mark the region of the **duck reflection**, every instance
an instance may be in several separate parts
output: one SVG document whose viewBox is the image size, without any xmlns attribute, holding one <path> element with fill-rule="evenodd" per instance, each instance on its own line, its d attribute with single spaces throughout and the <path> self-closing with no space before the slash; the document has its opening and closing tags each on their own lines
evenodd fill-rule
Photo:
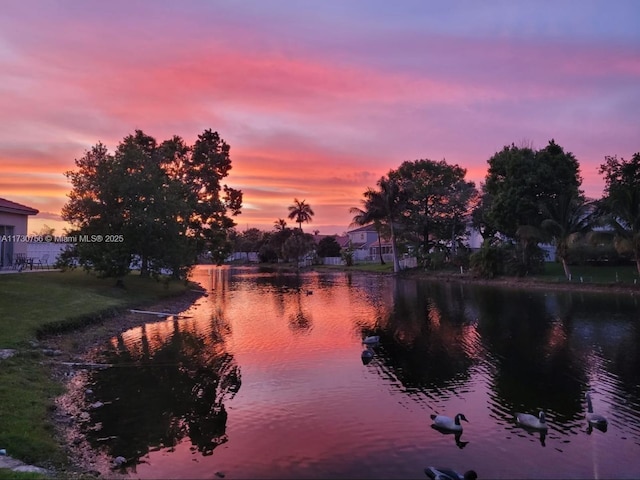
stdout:
<svg viewBox="0 0 640 480">
<path fill-rule="evenodd" d="M 587 434 L 591 435 L 594 430 L 594 429 L 600 431 L 604 433 L 606 433 L 608 429 L 608 425 L 606 424 L 591 424 L 589 423 L 586 430 Z"/>
<path fill-rule="evenodd" d="M 520 429 L 528 433 L 529 435 L 533 436 L 537 436 L 542 447 L 546 447 L 546 442 L 547 430 L 541 430 L 534 428 L 522 425 L 518 425 Z"/>
<path fill-rule="evenodd" d="M 469 441 L 462 441 L 461 439 L 463 432 L 461 431 L 456 432 L 448 429 L 442 428 L 432 424 L 431 427 L 433 429 L 444 435 L 449 435 L 453 436 L 456 446 L 460 449 L 465 448 L 469 443 Z"/>
<path fill-rule="evenodd" d="M 228 440 L 226 433 L 227 412 L 224 403 L 239 391 L 241 384 L 240 371 L 232 355 L 225 351 L 224 336 L 213 327 L 224 324 L 224 319 L 212 319 L 208 326 L 199 325 L 196 321 L 173 321 L 150 324 L 128 331 L 114 339 L 101 354 L 103 362 L 115 365 L 111 368 L 92 372 L 90 378 L 91 389 L 86 400 L 88 404 L 97 399 L 113 399 L 110 403 L 105 401 L 102 407 L 90 411 L 85 434 L 92 447 L 103 451 L 113 456 L 120 455 L 130 459 L 129 464 L 134 465 L 152 449 L 173 447 L 185 439 L 190 439 L 193 450 L 210 456 L 214 449 Z"/>
<path fill-rule="evenodd" d="M 375 353 L 371 347 L 367 346 L 368 347 L 364 350 L 363 350 L 361 354 L 361 358 L 363 365 L 368 365 L 373 359 L 375 355 Z"/>
</svg>

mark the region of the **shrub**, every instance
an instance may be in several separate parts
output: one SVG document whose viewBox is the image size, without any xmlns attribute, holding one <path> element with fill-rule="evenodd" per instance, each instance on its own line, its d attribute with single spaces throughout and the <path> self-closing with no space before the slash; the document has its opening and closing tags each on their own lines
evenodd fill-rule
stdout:
<svg viewBox="0 0 640 480">
<path fill-rule="evenodd" d="M 489 242 L 484 242 L 481 249 L 471 254 L 469 258 L 469 267 L 473 275 L 485 278 L 493 278 L 501 273 L 502 267 L 502 253 L 500 247 L 492 244 Z"/>
</svg>

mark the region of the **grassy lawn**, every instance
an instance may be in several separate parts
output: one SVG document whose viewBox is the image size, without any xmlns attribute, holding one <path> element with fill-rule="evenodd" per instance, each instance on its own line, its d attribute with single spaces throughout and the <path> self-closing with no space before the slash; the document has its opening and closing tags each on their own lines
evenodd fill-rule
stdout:
<svg viewBox="0 0 640 480">
<path fill-rule="evenodd" d="M 61 393 L 61 386 L 52 380 L 43 362 L 45 358 L 41 352 L 33 347 L 33 342 L 44 334 L 75 328 L 96 319 L 111 315 L 129 308 L 142 306 L 182 293 L 189 287 L 181 282 L 159 282 L 133 275 L 126 278 L 124 288 L 116 287 L 114 279 L 99 279 L 82 271 L 65 272 L 22 273 L 0 275 L 0 349 L 16 349 L 18 354 L 0 362 L 0 448 L 5 448 L 8 455 L 28 463 L 63 465 L 66 458 L 54 438 L 52 426 L 48 420 L 54 398 Z"/>
<path fill-rule="evenodd" d="M 635 283 L 640 286 L 640 279 L 635 265 L 609 266 L 593 266 L 577 265 L 571 266 L 572 279 L 570 281 L 565 278 L 563 269 L 561 264 L 556 262 L 547 262 L 543 273 L 526 277 L 532 280 L 551 283 L 567 283 L 622 284 L 631 285 Z M 313 269 L 320 270 L 359 271 L 385 273 L 393 273 L 393 265 L 388 262 L 384 265 L 377 263 L 357 263 L 350 267 L 342 265 L 337 266 L 325 265 L 314 265 Z M 431 274 L 436 275 L 447 274 L 458 275 L 460 269 L 454 268 L 449 268 L 438 270 L 425 270 L 419 272 L 427 277 Z M 416 273 L 420 269 L 408 270 Z"/>
<path fill-rule="evenodd" d="M 640 285 L 640 281 L 635 265 L 602 266 L 574 265 L 569 268 L 572 276 L 570 283 L 587 283 L 608 284 L 620 283 L 625 284 L 636 284 Z M 545 271 L 542 275 L 537 275 L 533 277 L 542 281 L 555 282 L 562 282 L 569 283 L 565 277 L 561 263 L 551 262 L 545 264 Z"/>
<path fill-rule="evenodd" d="M 393 273 L 393 263 L 386 263 L 382 265 L 378 262 L 374 263 L 357 263 L 349 267 L 342 265 L 314 265 L 313 268 L 319 270 L 328 270 L 351 271 L 373 272 L 380 273 Z"/>
</svg>

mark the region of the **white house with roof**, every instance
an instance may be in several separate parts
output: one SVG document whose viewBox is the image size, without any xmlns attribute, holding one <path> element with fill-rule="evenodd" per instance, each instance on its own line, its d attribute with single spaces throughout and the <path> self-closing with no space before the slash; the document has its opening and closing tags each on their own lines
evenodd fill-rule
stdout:
<svg viewBox="0 0 640 480">
<path fill-rule="evenodd" d="M 347 232 L 350 244 L 354 252 L 354 261 L 378 261 L 381 253 L 384 260 L 388 262 L 392 261 L 392 255 L 393 253 L 391 241 L 383 237 L 378 242 L 378 234 L 373 224 L 369 224 Z M 472 251 L 480 248 L 483 239 L 479 231 L 470 227 L 465 243 Z"/>
<path fill-rule="evenodd" d="M 378 241 L 378 233 L 372 223 L 347 232 L 350 247 L 354 254 L 354 261 L 375 261 L 379 258 L 380 250 L 382 250 L 383 257 L 386 261 L 391 259 L 392 253 L 392 249 L 391 242 L 383 238 Z"/>
<path fill-rule="evenodd" d="M 0 268 L 8 267 L 13 265 L 16 256 L 21 255 L 26 256 L 27 252 L 28 242 L 23 238 L 27 235 L 28 221 L 28 216 L 39 214 L 38 210 L 0 197 Z"/>
</svg>

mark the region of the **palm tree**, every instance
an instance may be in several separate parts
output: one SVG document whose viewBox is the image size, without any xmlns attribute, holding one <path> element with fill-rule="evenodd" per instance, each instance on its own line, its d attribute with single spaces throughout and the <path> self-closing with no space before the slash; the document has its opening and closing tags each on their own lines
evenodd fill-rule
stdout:
<svg viewBox="0 0 640 480">
<path fill-rule="evenodd" d="M 310 206 L 306 202 L 306 200 L 299 201 L 296 197 L 294 200 L 294 204 L 288 207 L 289 212 L 288 219 L 294 219 L 299 224 L 299 228 L 302 233 L 302 222 L 311 222 L 314 213 Z"/>
<path fill-rule="evenodd" d="M 278 231 L 284 231 L 287 225 L 285 220 L 283 219 L 278 219 L 274 222 L 275 230 Z"/>
<path fill-rule="evenodd" d="M 535 265 L 531 263 L 532 256 L 532 252 L 536 250 L 539 243 L 545 240 L 547 233 L 540 227 L 529 225 L 521 225 L 516 229 L 515 236 L 519 244 L 519 249 L 522 256 L 518 262 L 519 265 L 518 270 L 520 274 L 528 274 Z"/>
<path fill-rule="evenodd" d="M 395 274 L 400 271 L 397 248 L 397 240 L 394 225 L 404 205 L 404 201 L 401 197 L 400 187 L 397 182 L 394 182 L 387 178 L 382 177 L 378 182 L 380 189 L 379 193 L 375 195 L 373 201 L 382 208 L 385 214 L 390 232 L 394 269 Z"/>
<path fill-rule="evenodd" d="M 355 207 L 350 208 L 349 213 L 354 215 L 350 226 L 363 226 L 373 223 L 376 232 L 378 237 L 379 256 L 381 265 L 385 264 L 382 254 L 381 241 L 382 221 L 385 213 L 380 210 L 376 210 L 376 206 L 372 204 L 372 202 L 367 200 L 373 195 L 369 193 L 370 188 L 365 194 L 365 200 L 362 200 L 363 208 Z"/>
<path fill-rule="evenodd" d="M 386 177 L 381 177 L 378 183 L 379 190 L 368 189 L 365 193 L 365 203 L 367 210 L 374 212 L 379 212 L 381 222 L 384 222 L 389 229 L 392 247 L 392 251 L 394 270 L 396 273 L 400 271 L 400 267 L 397 254 L 397 245 L 394 225 L 404 204 L 400 187 L 397 181 L 393 181 Z"/>
<path fill-rule="evenodd" d="M 603 217 L 614 230 L 616 249 L 620 251 L 630 251 L 633 255 L 638 273 L 640 274 L 640 152 L 636 152 L 630 160 L 619 159 L 615 156 L 611 157 L 605 157 L 606 163 L 600 166 L 599 172 L 605 175 L 605 194 L 600 204 Z"/>
<path fill-rule="evenodd" d="M 577 196 L 568 195 L 561 195 L 552 202 L 545 203 L 542 207 L 542 211 L 547 218 L 541 223 L 542 229 L 553 236 L 556 246 L 556 254 L 562 264 L 566 279 L 571 280 L 571 272 L 568 263 L 569 248 L 572 242 L 580 236 L 586 234 L 591 230 L 593 223 L 592 214 L 594 205 L 590 202 L 586 202 L 581 198 Z"/>
<path fill-rule="evenodd" d="M 609 214 L 604 217 L 607 224 L 613 228 L 616 245 L 616 249 L 620 251 L 631 251 L 635 260 L 637 271 L 640 275 L 640 188 L 627 187 L 616 190 L 614 195 L 610 194 L 606 200 L 605 211 Z"/>
</svg>

